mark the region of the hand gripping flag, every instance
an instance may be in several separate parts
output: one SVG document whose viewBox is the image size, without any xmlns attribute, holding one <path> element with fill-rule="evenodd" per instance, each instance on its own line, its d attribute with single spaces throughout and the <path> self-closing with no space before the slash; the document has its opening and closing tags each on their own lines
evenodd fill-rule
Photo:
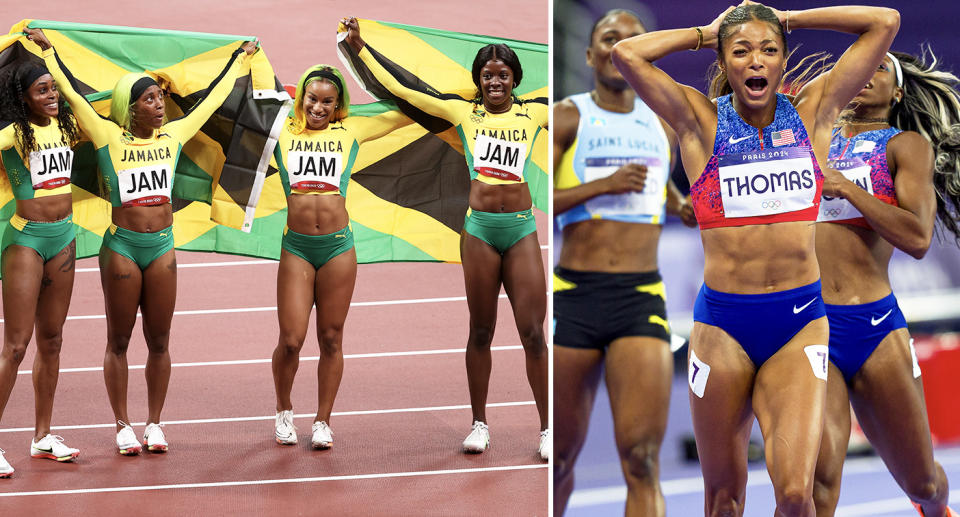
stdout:
<svg viewBox="0 0 960 517">
<path fill-rule="evenodd" d="M 279 194 L 262 191 L 270 155 L 289 106 L 289 95 L 282 89 L 263 50 L 255 54 L 224 104 L 184 147 L 177 166 L 173 190 L 175 244 L 176 248 L 278 258 L 286 211 L 282 190 Z M 76 87 L 103 117 L 108 115 L 112 89 L 119 78 L 130 72 L 146 72 L 167 91 L 166 107 L 169 120 L 180 116 L 204 96 L 209 85 L 221 71 L 233 52 L 245 41 L 255 40 L 254 36 L 237 36 L 32 20 L 24 20 L 13 26 L 9 34 L 0 38 L 0 74 L 28 59 L 42 65 L 37 45 L 25 39 L 23 27 L 42 28 L 77 82 Z M 88 141 L 76 148 L 73 169 L 74 220 L 77 225 L 77 257 L 97 255 L 104 231 L 110 223 L 110 201 L 101 197 L 93 146 Z M 0 236 L 16 206 L 4 174 L 0 180 Z"/>
<path fill-rule="evenodd" d="M 437 260 L 459 261 L 458 241 L 466 210 L 470 178 L 459 137 L 450 123 L 422 112 L 391 93 L 377 81 L 348 44 L 340 40 L 338 50 L 345 66 L 370 94 L 382 102 L 351 107 L 351 114 L 376 113 L 397 108 L 418 123 L 362 145 L 348 188 L 347 203 L 355 231 L 372 230 L 410 243 Z M 393 75 L 409 86 L 435 95 L 454 94 L 470 100 L 476 93 L 470 69 L 478 49 L 490 43 L 506 43 L 516 52 L 523 66 L 523 81 L 514 92 L 521 98 L 547 97 L 548 73 L 548 45 L 361 19 L 362 37 L 371 49 L 389 49 L 389 58 L 384 60 Z M 548 132 L 542 131 L 534 143 L 532 161 L 536 169 L 534 174 L 527 174 L 527 180 L 536 207 L 547 212 L 549 183 L 547 148 Z M 364 251 L 358 242 L 358 256 Z"/>
</svg>

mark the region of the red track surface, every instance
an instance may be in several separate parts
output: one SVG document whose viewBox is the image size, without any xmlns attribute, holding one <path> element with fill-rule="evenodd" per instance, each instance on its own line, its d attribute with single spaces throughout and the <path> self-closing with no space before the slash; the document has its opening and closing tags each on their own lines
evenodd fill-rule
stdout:
<svg viewBox="0 0 960 517">
<path fill-rule="evenodd" d="M 95 269 L 78 273 L 69 317 L 101 315 L 93 319 L 70 319 L 65 326 L 60 378 L 53 418 L 54 430 L 83 452 L 75 464 L 29 459 L 28 448 L 33 426 L 33 396 L 30 375 L 21 373 L 0 425 L 0 445 L 17 471 L 12 479 L 0 481 L 0 511 L 4 515 L 524 515 L 547 515 L 547 470 L 536 456 L 538 420 L 524 372 L 522 353 L 507 299 L 501 299 L 495 346 L 511 347 L 495 351 L 489 403 L 522 403 L 488 408 L 493 446 L 483 455 L 465 456 L 458 450 L 471 422 L 462 351 L 469 317 L 463 300 L 399 304 L 363 304 L 387 300 L 464 297 L 460 266 L 425 264 L 361 265 L 344 337 L 345 371 L 332 422 L 337 444 L 330 452 L 309 450 L 310 413 L 316 410 L 316 336 L 309 335 L 292 397 L 302 444 L 283 448 L 273 441 L 274 396 L 269 361 L 277 336 L 274 263 L 190 268 L 187 264 L 249 261 L 235 256 L 177 253 L 180 266 L 177 311 L 207 311 L 176 315 L 173 321 L 171 351 L 174 367 L 163 418 L 171 448 L 167 454 L 120 457 L 115 451 L 113 425 L 100 369 L 106 340 L 102 297 L 95 259 L 80 260 L 78 267 Z M 6 5 L 0 17 L 8 26 L 25 18 L 258 35 L 282 83 L 294 83 L 305 68 L 317 63 L 336 63 L 334 32 L 336 21 L 344 15 L 547 42 L 547 2 L 490 1 L 480 7 L 467 0 L 404 3 L 367 0 L 349 2 L 299 0 L 283 2 L 169 0 L 158 4 L 54 0 L 30 7 Z M 139 435 L 147 410 L 142 369 L 132 369 L 128 403 Z M 128 353 L 129 364 L 143 366 L 146 350 L 138 323 Z M 355 355 L 452 349 L 444 353 L 375 357 L 350 357 Z M 349 78 L 354 103 L 371 101 Z M 206 361 L 247 361 L 239 365 L 177 365 Z M 537 214 L 541 244 L 548 240 L 543 214 Z M 30 370 L 33 358 L 32 344 L 19 370 Z M 211 312 L 225 309 L 253 309 L 245 312 Z"/>
<path fill-rule="evenodd" d="M 463 297 L 460 267 L 453 265 L 419 264 L 361 265 L 354 302 L 344 331 L 345 373 L 332 420 L 337 442 L 331 451 L 311 451 L 307 441 L 316 404 L 315 337 L 308 337 L 293 395 L 302 444 L 283 448 L 272 440 L 274 400 L 269 358 L 276 339 L 275 266 L 225 255 L 180 253 L 178 311 L 209 311 L 205 314 L 178 314 L 173 321 L 171 352 L 175 365 L 163 418 L 172 450 L 163 455 L 118 456 L 113 445 L 114 430 L 100 370 L 104 346 L 105 320 L 76 318 L 103 315 L 99 278 L 94 259 L 81 260 L 61 358 L 61 373 L 54 414 L 55 430 L 83 452 L 74 465 L 29 458 L 27 449 L 33 427 L 33 393 L 29 374 L 34 350 L 29 350 L 0 428 L 0 442 L 17 471 L 12 479 L 0 481 L 0 506 L 7 515 L 59 514 L 67 509 L 85 514 L 124 512 L 161 515 L 309 515 L 321 512 L 333 515 L 546 515 L 547 471 L 535 455 L 539 426 L 523 367 L 523 355 L 506 298 L 501 300 L 495 347 L 510 347 L 495 351 L 489 414 L 493 445 L 487 453 L 471 457 L 458 451 L 470 423 L 462 349 L 469 315 L 462 300 L 376 305 L 369 302 Z M 132 419 L 143 422 L 146 412 L 142 370 L 132 370 L 129 398 Z M 130 365 L 143 365 L 146 350 L 138 323 L 129 351 Z M 443 350 L 443 353 L 372 357 L 354 355 Z M 248 264 L 193 267 L 187 265 L 225 261 Z M 204 361 L 244 361 L 239 364 L 187 365 Z M 216 313 L 212 310 L 261 308 L 252 312 Z M 546 240 L 541 216 L 540 236 Z"/>
</svg>

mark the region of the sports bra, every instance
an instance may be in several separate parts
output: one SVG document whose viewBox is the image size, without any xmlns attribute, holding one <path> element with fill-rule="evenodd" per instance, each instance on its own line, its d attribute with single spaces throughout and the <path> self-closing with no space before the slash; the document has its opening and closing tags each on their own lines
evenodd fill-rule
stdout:
<svg viewBox="0 0 960 517">
<path fill-rule="evenodd" d="M 841 172 L 845 177 L 887 204 L 898 206 L 893 178 L 888 168 L 886 153 L 889 140 L 903 131 L 893 127 L 863 132 L 849 138 L 843 137 L 839 129 L 835 130 L 831 143 L 828 159 L 828 166 Z M 823 196 L 817 222 L 832 222 L 872 228 L 856 207 L 845 199 Z"/>
<path fill-rule="evenodd" d="M 822 190 L 823 177 L 803 123 L 788 97 L 778 93 L 774 121 L 765 128 L 758 129 L 745 123 L 734 108 L 729 95 L 717 98 L 718 121 L 713 153 L 703 172 L 691 187 L 690 192 L 696 216 L 701 229 L 799 221 L 816 221 Z"/>
<path fill-rule="evenodd" d="M 576 139 L 562 157 L 555 174 L 555 186 L 560 189 L 571 188 L 581 184 L 610 176 L 624 165 L 631 163 L 645 164 L 648 168 L 644 191 L 612 195 L 600 195 L 557 215 L 556 222 L 559 228 L 588 219 L 601 219 L 635 223 L 662 224 L 665 216 L 665 205 L 670 162 L 670 146 L 659 119 L 653 111 L 637 97 L 634 103 L 634 109 L 627 113 L 611 112 L 598 107 L 588 92 L 569 97 L 580 113 Z"/>
</svg>

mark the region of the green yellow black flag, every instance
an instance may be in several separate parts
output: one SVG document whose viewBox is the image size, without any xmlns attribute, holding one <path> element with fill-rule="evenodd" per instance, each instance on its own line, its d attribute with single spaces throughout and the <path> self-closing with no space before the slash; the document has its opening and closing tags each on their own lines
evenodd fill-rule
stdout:
<svg viewBox="0 0 960 517">
<path fill-rule="evenodd" d="M 409 235 L 417 230 L 432 237 L 422 249 L 443 261 L 459 261 L 457 243 L 467 206 L 469 176 L 460 140 L 450 123 L 422 112 L 391 93 L 376 80 L 348 44 L 341 40 L 337 47 L 342 61 L 364 89 L 382 102 L 351 107 L 351 114 L 398 109 L 418 123 L 362 145 L 348 188 L 347 203 L 355 229 L 359 225 L 387 227 L 386 233 L 411 241 Z M 476 89 L 471 77 L 470 67 L 478 50 L 488 43 L 507 43 L 517 54 L 523 66 L 523 82 L 514 92 L 522 98 L 547 97 L 548 45 L 369 20 L 360 20 L 363 37 L 371 49 L 389 49 L 389 58 L 378 54 L 378 58 L 404 85 L 427 92 L 459 95 L 468 99 L 475 97 Z M 538 170 L 527 178 L 535 206 L 547 212 L 549 182 L 547 148 L 548 132 L 541 132 L 534 144 L 532 161 Z M 407 219 L 423 226 L 396 224 L 397 219 Z M 436 233 L 423 228 L 437 228 Z"/>
<path fill-rule="evenodd" d="M 289 106 L 289 95 L 282 89 L 264 52 L 256 53 L 224 104 L 185 146 L 177 165 L 173 193 L 175 241 L 177 248 L 278 258 L 287 205 L 281 191 L 279 198 L 263 189 L 270 155 Z M 130 72 L 147 72 L 167 91 L 167 114 L 174 119 L 199 101 L 236 48 L 253 37 L 31 20 L 24 20 L 12 27 L 9 34 L 0 38 L 0 74 L 28 59 L 42 64 L 37 46 L 23 37 L 23 27 L 42 28 L 77 82 L 76 87 L 104 117 L 109 113 L 109 99 L 117 79 Z M 76 149 L 73 171 L 74 220 L 77 225 L 77 257 L 93 256 L 99 251 L 103 233 L 110 222 L 110 203 L 100 195 L 93 146 L 88 142 Z M 4 174 L 0 186 L 0 235 L 16 207 Z"/>
</svg>

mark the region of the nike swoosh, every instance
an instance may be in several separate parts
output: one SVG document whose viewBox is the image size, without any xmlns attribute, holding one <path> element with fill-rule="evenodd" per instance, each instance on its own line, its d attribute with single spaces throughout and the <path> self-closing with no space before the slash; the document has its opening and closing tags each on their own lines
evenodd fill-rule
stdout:
<svg viewBox="0 0 960 517">
<path fill-rule="evenodd" d="M 793 307 L 793 312 L 794 314 L 798 314 L 814 302 L 818 298 L 814 298 L 802 306 L 798 308 L 796 305 Z"/>
<path fill-rule="evenodd" d="M 731 136 L 728 141 L 730 145 L 738 143 L 751 137 L 747 136 L 739 138 L 735 138 Z"/>
<path fill-rule="evenodd" d="M 883 321 L 892 313 L 892 309 L 891 309 L 880 318 L 878 319 L 871 317 L 871 324 L 872 326 L 876 326 Z"/>
</svg>

